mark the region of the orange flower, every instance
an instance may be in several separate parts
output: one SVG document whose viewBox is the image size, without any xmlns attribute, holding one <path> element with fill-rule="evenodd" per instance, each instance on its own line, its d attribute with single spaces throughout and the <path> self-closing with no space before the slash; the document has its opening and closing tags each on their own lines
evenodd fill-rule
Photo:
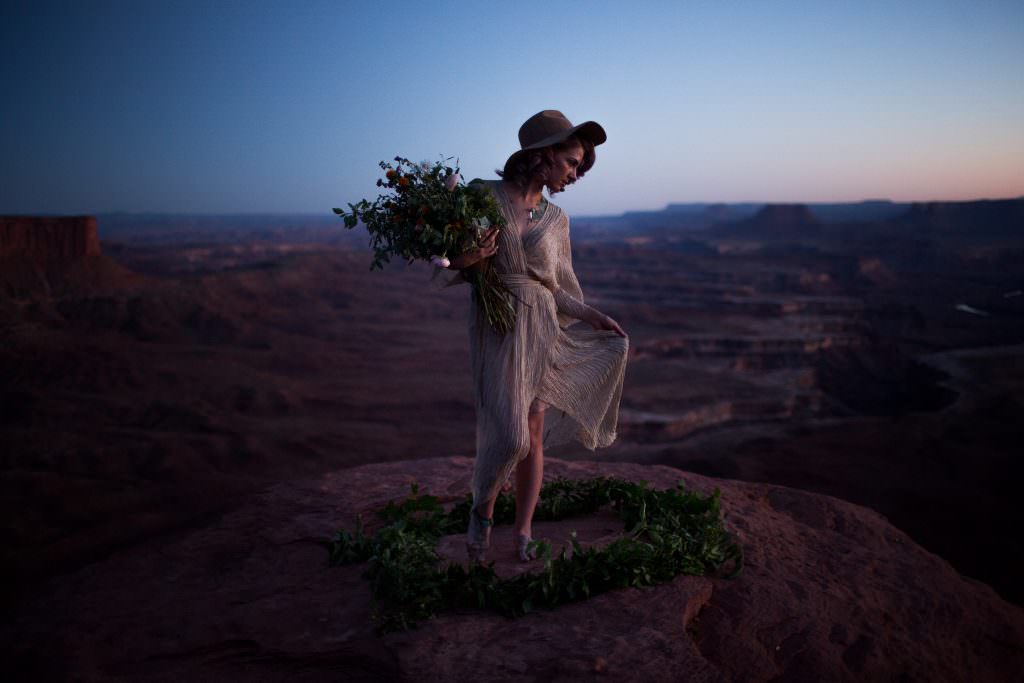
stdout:
<svg viewBox="0 0 1024 683">
<path fill-rule="evenodd" d="M 423 215 L 427 215 L 429 212 L 429 206 L 425 205 L 421 207 L 420 211 Z"/>
<path fill-rule="evenodd" d="M 396 177 L 396 172 L 392 169 L 390 169 L 386 172 L 386 176 L 389 180 L 394 179 L 395 175 Z"/>
<path fill-rule="evenodd" d="M 405 176 L 401 176 L 398 180 L 398 184 L 403 187 L 407 186 L 409 182 L 407 177 Z"/>
</svg>

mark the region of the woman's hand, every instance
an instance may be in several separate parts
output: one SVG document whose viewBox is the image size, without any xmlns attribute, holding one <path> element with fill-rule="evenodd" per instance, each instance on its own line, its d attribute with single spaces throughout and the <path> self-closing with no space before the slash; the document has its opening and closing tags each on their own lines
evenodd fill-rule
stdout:
<svg viewBox="0 0 1024 683">
<path fill-rule="evenodd" d="M 593 317 L 587 321 L 595 330 L 608 330 L 615 331 L 619 336 L 626 337 L 627 335 L 621 327 L 615 320 L 608 316 L 595 310 Z"/>
<path fill-rule="evenodd" d="M 498 248 L 496 240 L 501 228 L 500 226 L 495 226 L 488 230 L 485 234 L 478 247 L 462 253 L 451 260 L 449 269 L 459 270 L 473 267 L 483 260 L 492 256 L 497 252 Z"/>
</svg>

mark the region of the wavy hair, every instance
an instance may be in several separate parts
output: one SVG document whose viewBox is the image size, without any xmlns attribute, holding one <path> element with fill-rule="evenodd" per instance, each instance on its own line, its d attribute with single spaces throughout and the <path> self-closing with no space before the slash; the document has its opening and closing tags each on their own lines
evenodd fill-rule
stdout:
<svg viewBox="0 0 1024 683">
<path fill-rule="evenodd" d="M 596 157 L 594 146 L 590 140 L 573 134 L 564 141 L 547 147 L 515 154 L 510 157 L 502 170 L 495 170 L 498 176 L 517 185 L 524 190 L 537 177 L 547 186 L 550 172 L 554 166 L 555 153 L 572 147 L 578 143 L 583 147 L 583 158 L 576 171 L 577 179 L 582 178 L 594 164 Z"/>
</svg>

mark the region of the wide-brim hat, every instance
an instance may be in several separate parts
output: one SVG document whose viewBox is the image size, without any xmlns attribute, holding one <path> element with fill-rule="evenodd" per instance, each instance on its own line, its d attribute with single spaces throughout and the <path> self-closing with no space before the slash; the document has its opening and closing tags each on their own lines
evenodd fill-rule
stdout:
<svg viewBox="0 0 1024 683">
<path fill-rule="evenodd" d="M 506 166 L 516 157 L 528 151 L 542 148 L 562 142 L 574 135 L 588 140 L 596 146 L 606 142 L 607 136 L 602 126 L 594 121 L 588 121 L 575 126 L 558 110 L 544 110 L 530 117 L 520 128 L 518 135 L 521 147 L 519 151 L 512 154 L 506 162 Z"/>
</svg>

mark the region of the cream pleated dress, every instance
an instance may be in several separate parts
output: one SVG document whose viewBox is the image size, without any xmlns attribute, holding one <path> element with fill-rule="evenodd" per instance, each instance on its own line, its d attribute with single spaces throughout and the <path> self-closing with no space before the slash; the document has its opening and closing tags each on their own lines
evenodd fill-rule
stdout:
<svg viewBox="0 0 1024 683">
<path fill-rule="evenodd" d="M 628 339 L 610 330 L 594 330 L 588 323 L 573 325 L 592 309 L 583 302 L 583 295 L 572 266 L 568 216 L 551 202 L 524 236 L 512 213 L 510 200 L 498 181 L 485 181 L 495 196 L 505 221 L 492 262 L 514 297 L 516 316 L 514 328 L 504 336 L 494 332 L 473 295 L 470 308 L 469 337 L 477 420 L 475 462 L 472 483 L 474 506 L 495 496 L 516 465 L 529 454 L 528 412 L 535 399 L 546 403 L 543 444 L 546 449 L 574 439 L 590 450 L 611 445 L 616 437 L 618 412 L 627 360 Z M 441 288 L 467 282 L 459 272 L 435 267 L 433 283 Z"/>
</svg>

